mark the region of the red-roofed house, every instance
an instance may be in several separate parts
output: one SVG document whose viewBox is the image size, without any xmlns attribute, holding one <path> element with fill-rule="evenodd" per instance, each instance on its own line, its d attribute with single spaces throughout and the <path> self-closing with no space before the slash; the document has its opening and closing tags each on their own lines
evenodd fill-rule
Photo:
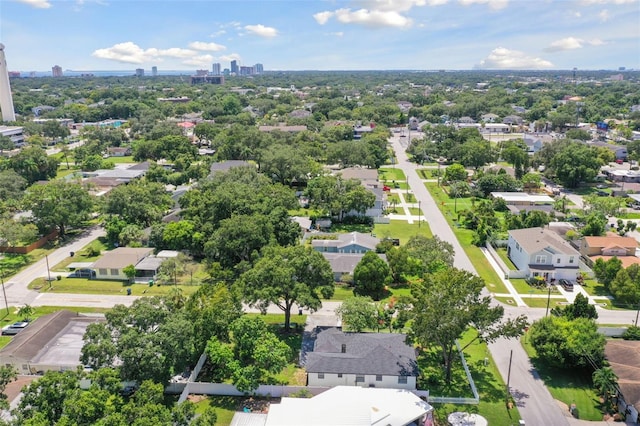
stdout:
<svg viewBox="0 0 640 426">
<path fill-rule="evenodd" d="M 599 257 L 606 261 L 615 256 L 620 259 L 624 268 L 628 267 L 632 264 L 640 264 L 640 258 L 635 256 L 638 243 L 633 237 L 623 237 L 616 235 L 608 235 L 606 236 L 590 236 L 582 238 L 580 249 L 580 253 L 590 261 L 595 262 Z"/>
</svg>

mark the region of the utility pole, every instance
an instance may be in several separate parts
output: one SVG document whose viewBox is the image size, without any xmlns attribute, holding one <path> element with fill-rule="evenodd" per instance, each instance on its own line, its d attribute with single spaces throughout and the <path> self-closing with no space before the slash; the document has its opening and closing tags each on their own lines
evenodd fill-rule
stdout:
<svg viewBox="0 0 640 426">
<path fill-rule="evenodd" d="M 48 261 L 48 255 L 45 255 L 47 270 L 47 274 L 49 285 L 49 289 L 51 288 L 52 284 L 50 272 L 49 262 Z"/>
<path fill-rule="evenodd" d="M 508 377 L 506 387 L 506 399 L 505 401 L 508 407 L 510 392 L 510 378 L 512 361 L 513 351 L 512 349 L 510 352 L 510 357 L 508 371 Z"/>
<path fill-rule="evenodd" d="M 3 293 L 5 302 L 6 312 L 7 316 L 9 314 L 9 310 L 7 297 L 5 287 L 3 278 L 4 272 L 3 270 L 0 270 L 0 282 L 2 286 Z"/>
<path fill-rule="evenodd" d="M 551 285 L 548 285 L 548 297 L 547 301 L 545 317 L 548 315 L 550 305 L 550 301 Z M 637 322 L 637 317 L 636 319 L 636 324 Z"/>
</svg>

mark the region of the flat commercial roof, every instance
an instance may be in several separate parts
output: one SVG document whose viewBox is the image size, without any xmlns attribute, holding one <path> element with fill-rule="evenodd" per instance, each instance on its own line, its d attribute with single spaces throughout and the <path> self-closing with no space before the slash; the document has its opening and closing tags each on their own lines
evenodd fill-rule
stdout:
<svg viewBox="0 0 640 426">
<path fill-rule="evenodd" d="M 553 203 L 554 199 L 546 195 L 531 194 L 523 192 L 491 192 L 491 195 L 495 198 L 501 198 L 508 202 L 520 202 L 543 203 Z"/>
</svg>

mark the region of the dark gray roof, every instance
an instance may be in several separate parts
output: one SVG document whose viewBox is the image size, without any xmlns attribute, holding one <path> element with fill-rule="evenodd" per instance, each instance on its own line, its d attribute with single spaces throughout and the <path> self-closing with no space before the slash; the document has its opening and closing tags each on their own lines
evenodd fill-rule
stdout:
<svg viewBox="0 0 640 426">
<path fill-rule="evenodd" d="M 248 167 L 252 164 L 242 160 L 228 160 L 221 162 L 217 163 L 213 163 L 210 167 L 210 172 L 227 171 L 235 167 Z"/>
<path fill-rule="evenodd" d="M 347 273 L 352 274 L 355 268 L 365 254 L 363 253 L 345 253 L 323 252 L 321 253 L 330 264 L 333 272 Z M 386 254 L 378 254 L 378 256 L 386 262 L 387 261 Z"/>
<path fill-rule="evenodd" d="M 407 376 L 418 376 L 418 370 L 415 349 L 405 343 L 406 335 L 393 333 L 344 333 L 340 329 L 331 327 L 318 333 L 313 352 L 309 353 L 306 365 L 306 371 L 316 373 L 336 373 L 370 375 Z M 346 352 L 342 353 L 342 346 L 345 345 Z"/>
<path fill-rule="evenodd" d="M 0 358 L 7 356 L 11 356 L 26 360 L 32 360 L 49 341 L 68 325 L 71 320 L 78 318 L 78 314 L 74 312 L 66 310 L 62 310 L 51 314 L 40 317 L 14 337 L 0 352 Z"/>
</svg>

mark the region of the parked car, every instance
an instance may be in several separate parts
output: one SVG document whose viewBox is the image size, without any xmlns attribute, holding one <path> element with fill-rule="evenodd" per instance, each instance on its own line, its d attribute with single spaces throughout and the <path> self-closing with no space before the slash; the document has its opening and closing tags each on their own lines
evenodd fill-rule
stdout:
<svg viewBox="0 0 640 426">
<path fill-rule="evenodd" d="M 565 279 L 561 279 L 560 278 L 559 283 L 566 291 L 571 292 L 572 292 L 574 287 L 573 283 Z"/>
<path fill-rule="evenodd" d="M 74 271 L 70 274 L 67 276 L 70 278 L 95 278 L 97 273 L 93 270 L 89 269 L 83 269 L 85 268 L 81 269 L 78 269 Z"/>
<path fill-rule="evenodd" d="M 610 194 L 605 191 L 600 190 L 595 193 L 599 196 L 610 196 L 608 195 Z"/>
<path fill-rule="evenodd" d="M 614 161 L 618 164 L 623 164 L 624 162 L 625 161 L 621 159 L 617 159 Z"/>
<path fill-rule="evenodd" d="M 29 322 L 24 321 L 22 322 L 17 322 L 6 326 L 2 328 L 2 335 L 15 335 L 17 334 L 29 325 Z"/>
</svg>

